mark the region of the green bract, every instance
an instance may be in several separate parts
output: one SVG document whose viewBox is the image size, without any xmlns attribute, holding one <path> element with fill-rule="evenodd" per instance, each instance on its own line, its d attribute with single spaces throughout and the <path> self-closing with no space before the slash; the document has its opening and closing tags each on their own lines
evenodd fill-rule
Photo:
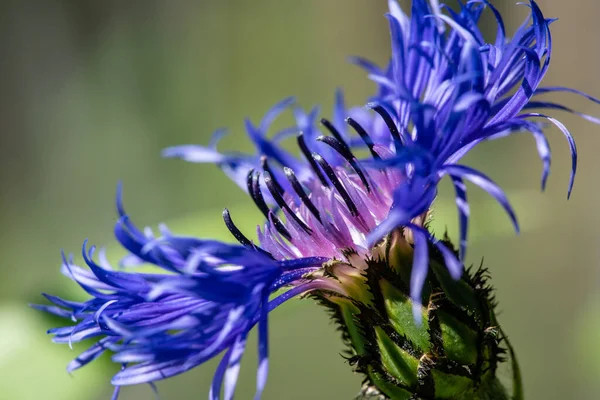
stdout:
<svg viewBox="0 0 600 400">
<path fill-rule="evenodd" d="M 335 294 L 321 293 L 317 297 L 321 303 L 330 309 L 348 345 L 348 359 L 357 371 L 365 375 L 365 384 L 359 399 L 415 400 L 420 399 L 484 400 L 521 399 L 519 373 L 509 344 L 498 323 L 494 310 L 495 304 L 491 286 L 487 284 L 488 272 L 482 267 L 465 271 L 458 281 L 453 280 L 443 262 L 443 257 L 432 247 L 430 251 L 430 270 L 423 293 L 421 310 L 423 317 L 421 325 L 415 322 L 409 288 L 413 257 L 410 232 L 405 235 L 401 229 L 388 236 L 374 248 L 372 258 L 365 261 L 348 254 L 348 260 L 356 259 L 356 265 L 339 261 L 330 263 L 328 267 L 329 275 L 337 278 L 352 294 L 351 298 Z M 497 376 L 498 365 L 508 360 L 507 352 L 513 361 L 514 391 L 510 396 Z M 359 274 L 348 274 L 352 268 L 365 272 Z"/>
</svg>

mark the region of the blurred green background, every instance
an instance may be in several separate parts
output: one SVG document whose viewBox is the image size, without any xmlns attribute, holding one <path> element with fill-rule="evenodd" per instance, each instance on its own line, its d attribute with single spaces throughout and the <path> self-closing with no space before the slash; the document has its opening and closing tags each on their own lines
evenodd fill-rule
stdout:
<svg viewBox="0 0 600 400">
<path fill-rule="evenodd" d="M 345 62 L 345 56 L 359 54 L 384 64 L 389 54 L 384 1 L 338 0 L 66 1 L 4 1 L 0 3 L 0 221 L 2 225 L 0 248 L 0 400 L 97 400 L 110 398 L 109 378 L 117 370 L 107 356 L 70 376 L 64 371 L 67 363 L 80 350 L 52 344 L 44 332 L 60 322 L 26 307 L 29 302 L 42 302 L 41 291 L 69 297 L 81 296 L 75 285 L 59 274 L 60 249 L 78 253 L 84 237 L 99 245 L 109 245 L 112 260 L 122 255 L 114 245 L 111 232 L 116 219 L 113 205 L 116 183 L 123 180 L 126 206 L 137 224 L 153 226 L 164 220 L 179 232 L 230 239 L 219 220 L 222 208 L 227 206 L 247 233 L 261 220 L 242 193 L 214 167 L 161 159 L 159 150 L 172 144 L 207 143 L 210 133 L 217 127 L 230 126 L 232 134 L 222 142 L 222 148 L 249 148 L 243 136 L 243 117 L 248 116 L 257 121 L 274 102 L 294 94 L 302 105 L 322 104 L 328 116 L 336 86 L 344 87 L 349 104 L 362 104 L 374 88 L 361 71 Z M 505 187 L 518 212 L 523 231 L 519 238 L 511 232 L 508 220 L 494 201 L 471 189 L 473 224 L 469 257 L 476 264 L 483 257 L 493 273 L 502 322 L 518 352 L 524 376 L 526 399 L 595 399 L 600 388 L 600 298 L 598 183 L 596 176 L 600 162 L 594 149 L 600 146 L 600 128 L 569 115 L 559 115 L 577 138 L 580 151 L 580 168 L 572 200 L 565 201 L 570 163 L 566 143 L 557 129 L 548 133 L 554 150 L 553 172 L 546 193 L 539 193 L 540 165 L 532 138 L 524 135 L 482 145 L 466 159 Z M 307 300 L 296 300 L 274 312 L 271 321 L 271 371 L 264 399 L 350 399 L 359 391 L 361 378 L 353 374 L 340 356 L 341 343 L 323 311 Z M 544 83 L 575 87 L 600 96 L 598 43 L 600 4 L 593 0 L 538 0 L 547 17 L 561 17 L 553 26 L 555 58 Z M 184 375 L 157 384 L 162 399 L 206 399 L 215 361 Z M 436 231 L 457 232 L 451 188 L 444 183 L 436 211 Z M 252 345 L 242 370 L 238 399 L 253 397 L 256 354 Z M 511 0 L 495 2 L 504 12 L 511 32 L 528 13 Z M 566 94 L 559 100 L 578 110 L 599 115 L 600 107 Z M 154 395 L 148 386 L 123 389 L 122 400 L 152 399 Z M 496 29 L 488 15 L 483 22 L 491 33 Z"/>
</svg>

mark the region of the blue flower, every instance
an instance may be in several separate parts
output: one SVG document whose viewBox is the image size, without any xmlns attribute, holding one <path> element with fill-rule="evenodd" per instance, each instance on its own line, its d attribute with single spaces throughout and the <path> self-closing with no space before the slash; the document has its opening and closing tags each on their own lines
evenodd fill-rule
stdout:
<svg viewBox="0 0 600 400">
<path fill-rule="evenodd" d="M 321 118 L 321 124 L 332 136 L 321 136 L 316 124 L 316 109 L 309 113 L 296 112 L 299 145 L 304 159 L 273 157 L 274 150 L 258 152 L 263 155 L 263 167 L 257 163 L 246 176 L 247 191 L 268 219 L 263 232 L 258 233 L 262 247 L 277 258 L 308 256 L 341 257 L 343 249 L 353 249 L 363 255 L 391 231 L 401 227 L 422 228 L 425 216 L 437 194 L 438 182 L 448 175 L 455 189 L 460 226 L 459 261 L 432 236 L 423 232 L 414 236 L 416 240 L 431 241 L 446 254 L 454 276 L 459 277 L 466 252 L 470 212 L 465 183 L 469 181 L 489 193 L 507 212 L 517 232 L 519 228 L 516 215 L 502 189 L 483 173 L 457 162 L 479 143 L 517 133 L 528 133 L 533 136 L 543 167 L 541 185 L 544 190 L 550 170 L 551 151 L 541 123 L 549 122 L 559 128 L 566 138 L 571 151 L 572 167 L 568 191 L 570 197 L 577 165 L 577 151 L 572 135 L 560 121 L 534 109 L 556 109 L 575 113 L 595 123 L 600 120 L 555 103 L 536 100 L 539 95 L 556 91 L 571 91 L 599 101 L 576 90 L 558 87 L 546 88 L 539 86 L 550 64 L 552 46 L 549 27 L 553 20 L 544 17 L 535 1 L 529 1 L 530 16 L 509 40 L 499 11 L 486 0 L 474 0 L 460 6 L 459 11 L 422 0 L 413 0 L 410 19 L 394 0 L 389 0 L 389 20 L 393 56 L 385 69 L 356 56 L 351 60 L 365 69 L 378 88 L 368 105 L 374 114 L 345 109 L 340 92 L 337 97 L 333 123 Z M 496 39 L 491 43 L 486 42 L 476 23 L 486 8 L 490 9 L 497 22 Z M 201 156 L 202 146 L 181 146 L 165 150 L 166 155 L 207 163 L 212 160 Z M 415 259 L 414 282 L 421 282 L 427 271 L 427 256 L 420 253 Z M 373 156 L 371 160 L 358 160 L 351 150 L 356 147 L 367 147 Z M 287 221 L 286 225 L 267 207 L 269 203 L 281 210 Z M 417 283 L 411 287 L 414 301 L 420 298 L 421 286 Z M 343 118 L 358 136 L 352 138 L 340 122 Z M 318 210 L 330 210 L 325 219 Z M 317 149 L 317 141 L 327 146 Z M 374 193 L 370 192 L 373 185 L 379 189 Z M 273 139 L 273 148 L 279 144 Z M 280 167 L 286 175 L 283 179 Z"/>
<path fill-rule="evenodd" d="M 464 180 L 470 181 L 488 192 L 506 209 L 518 232 L 517 220 L 503 192 L 485 175 L 466 166 L 456 164 L 460 158 L 480 142 L 526 131 L 533 135 L 539 156 L 543 164 L 542 185 L 544 189 L 550 170 L 551 154 L 548 142 L 537 120 L 549 121 L 558 127 L 568 140 L 572 158 L 572 169 L 568 192 L 570 197 L 577 164 L 577 153 L 573 138 L 564 125 L 550 116 L 528 110 L 546 108 L 573 111 L 561 105 L 531 100 L 536 96 L 561 88 L 539 88 L 550 62 L 552 49 L 549 26 L 552 20 L 545 19 L 536 3 L 530 0 L 531 16 L 508 41 L 500 13 L 486 0 L 475 0 L 463 5 L 458 13 L 444 6 L 450 15 L 433 12 L 424 0 L 414 0 L 411 19 L 392 0 L 388 16 L 392 38 L 392 59 L 387 69 L 382 70 L 366 62 L 360 62 L 380 88 L 371 106 L 389 121 L 389 125 L 395 134 L 395 155 L 381 164 L 402 169 L 408 178 L 394 192 L 394 207 L 385 220 L 370 235 L 371 243 L 377 241 L 391 229 L 403 225 L 429 205 L 437 184 L 443 176 L 449 175 L 455 187 L 460 218 L 461 257 L 464 258 L 469 212 Z M 485 6 L 492 10 L 498 25 L 495 42 L 487 44 L 476 24 Z M 585 116 L 589 120 L 599 122 L 596 118 Z M 447 32 L 439 23 L 447 24 Z"/>
<path fill-rule="evenodd" d="M 113 361 L 124 365 L 111 382 L 117 386 L 150 382 L 182 373 L 225 351 L 213 381 L 210 399 L 218 399 L 224 382 L 226 400 L 233 397 L 240 361 L 249 331 L 258 324 L 259 359 L 256 398 L 262 394 L 267 374 L 267 318 L 269 311 L 296 295 L 315 291 L 355 301 L 357 282 L 365 276 L 369 261 L 376 257 L 374 246 L 391 233 L 400 229 L 415 249 L 410 285 L 415 318 L 419 321 L 423 285 L 427 276 L 431 246 L 442 255 L 451 276 L 457 279 L 462 276 L 470 215 L 465 180 L 477 185 L 502 204 L 518 232 L 517 218 L 502 189 L 481 172 L 457 162 L 480 142 L 526 131 L 533 136 L 542 165 L 542 190 L 550 172 L 551 153 L 541 122 L 554 123 L 567 139 L 572 154 L 572 169 L 568 192 L 570 196 L 576 170 L 577 154 L 574 140 L 565 126 L 556 119 L 531 109 L 574 111 L 563 105 L 536 99 L 547 92 L 568 91 L 599 101 L 573 89 L 540 86 L 551 59 L 550 19 L 545 19 L 535 1 L 529 1 L 530 18 L 508 39 L 500 13 L 486 0 L 472 0 L 455 11 L 434 1 L 413 0 L 410 18 L 391 0 L 389 18 L 393 57 L 384 69 L 362 58 L 352 58 L 378 86 L 366 109 L 346 108 L 341 90 L 337 92 L 332 121 L 319 117 L 318 106 L 305 113 L 290 97 L 275 105 L 257 126 L 246 119 L 245 129 L 257 151 L 253 154 L 217 151 L 216 144 L 224 131 L 218 130 L 210 146 L 185 145 L 166 149 L 163 156 L 178 157 L 191 162 L 215 163 L 246 192 L 265 217 L 265 224 L 257 230 L 258 242 L 251 241 L 233 222 L 227 209 L 223 214 L 225 223 L 240 245 L 225 244 L 218 241 L 176 236 L 162 228 L 160 237 L 138 230 L 125 214 L 118 195 L 115 237 L 130 254 L 125 264 L 149 263 L 163 270 L 159 275 L 112 269 L 104 259 L 94 262 L 94 249 L 84 245 L 82 254 L 89 271 L 64 258 L 62 270 L 92 297 L 87 302 L 72 302 L 45 295 L 55 305 L 35 307 L 75 321 L 75 325 L 50 330 L 55 342 L 69 343 L 97 337 L 97 342 L 69 365 L 71 371 L 88 363 L 108 349 L 114 352 Z M 454 185 L 459 216 L 459 256 L 425 228 L 440 180 L 447 175 Z M 490 9 L 498 22 L 495 42 L 487 43 L 476 23 L 485 9 Z M 292 109 L 297 124 L 268 137 L 269 126 L 285 109 Z M 279 143 L 296 134 L 299 156 L 284 150 Z M 371 157 L 358 160 L 355 149 L 366 149 Z M 598 124 L 597 118 L 576 113 Z M 335 276 L 331 274 L 332 263 L 337 262 Z M 269 297 L 284 287 L 278 297 Z"/>
<path fill-rule="evenodd" d="M 131 253 L 125 260 L 127 264 L 148 263 L 163 269 L 162 273 L 150 274 L 112 269 L 101 251 L 98 264 L 94 259 L 94 248 L 83 245 L 82 254 L 89 271 L 74 264 L 72 258 L 63 257 L 62 273 L 77 282 L 92 298 L 84 302 L 72 302 L 49 295 L 44 296 L 55 305 L 35 305 L 34 307 L 74 321 L 76 325 L 50 329 L 54 342 L 70 344 L 94 337 L 98 341 L 69 364 L 68 371 L 73 371 L 93 361 L 108 349 L 114 352 L 113 361 L 123 365 L 123 369 L 114 376 L 112 383 L 117 387 L 140 383 L 151 383 L 186 371 L 227 350 L 217 370 L 212 387 L 211 399 L 218 399 L 224 378 L 226 398 L 231 398 L 247 336 L 252 327 L 258 324 L 259 336 L 259 365 L 257 379 L 257 398 L 263 390 L 268 368 L 267 320 L 269 311 L 299 292 L 324 286 L 317 281 L 306 281 L 288 293 L 269 300 L 270 295 L 291 282 L 301 282 L 303 276 L 321 267 L 325 259 L 317 257 L 277 261 L 263 251 L 214 241 L 172 235 L 165 227 L 161 227 L 161 237 L 154 237 L 148 229 L 144 234 L 132 224 L 122 207 L 119 194 L 117 202 L 119 219 L 115 226 L 115 235 L 120 244 Z"/>
</svg>

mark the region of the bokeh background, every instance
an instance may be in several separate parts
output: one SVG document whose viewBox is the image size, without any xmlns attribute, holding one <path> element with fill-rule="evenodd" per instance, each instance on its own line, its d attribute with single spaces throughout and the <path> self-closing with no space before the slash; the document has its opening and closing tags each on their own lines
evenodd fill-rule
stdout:
<svg viewBox="0 0 600 400">
<path fill-rule="evenodd" d="M 384 64 L 389 54 L 384 0 L 333 0 L 69 1 L 3 1 L 0 8 L 0 400 L 97 400 L 110 398 L 109 378 L 117 369 L 106 356 L 69 377 L 64 366 L 84 348 L 53 345 L 44 331 L 61 322 L 28 308 L 27 303 L 42 302 L 41 291 L 74 298 L 82 297 L 76 286 L 59 274 L 60 250 L 78 253 L 83 239 L 108 247 L 113 261 L 122 256 L 113 239 L 115 183 L 123 180 L 126 207 L 138 224 L 153 226 L 164 220 L 181 233 L 229 238 L 219 219 L 223 207 L 229 207 L 236 220 L 249 232 L 261 220 L 240 191 L 214 167 L 161 159 L 160 150 L 169 145 L 207 142 L 212 131 L 224 125 L 232 129 L 221 148 L 248 148 L 243 132 L 243 117 L 258 120 L 273 103 L 293 94 L 304 107 L 319 103 L 329 116 L 336 86 L 345 88 L 348 104 L 362 104 L 374 88 L 361 71 L 345 62 L 346 56 L 360 54 Z M 512 233 L 508 219 L 492 200 L 471 189 L 473 223 L 469 260 L 477 264 L 483 256 L 492 271 L 504 327 L 518 352 L 523 372 L 527 399 L 596 399 L 600 388 L 600 218 L 598 181 L 600 128 L 570 115 L 559 115 L 577 138 L 580 151 L 579 173 L 571 201 L 565 200 L 570 164 L 567 145 L 559 131 L 551 129 L 549 135 L 554 151 L 553 171 L 546 194 L 539 191 L 540 164 L 531 137 L 523 135 L 481 145 L 467 159 L 505 187 L 518 212 L 523 230 L 519 238 Z M 271 321 L 272 366 L 265 399 L 350 399 L 359 391 L 361 378 L 353 374 L 340 356 L 341 344 L 325 313 L 309 300 L 297 300 L 274 312 Z M 561 18 L 552 26 L 555 53 L 545 84 L 575 87 L 600 97 L 598 44 L 600 4 L 593 0 L 538 0 L 546 15 Z M 157 385 L 162 399 L 205 399 L 214 367 L 214 362 Z M 437 205 L 435 227 L 456 232 L 456 214 L 449 185 L 444 184 Z M 242 370 L 239 399 L 252 398 L 256 358 L 251 345 Z M 505 0 L 495 2 L 504 12 L 510 32 L 527 16 L 527 9 Z M 585 112 L 600 115 L 600 107 L 572 95 L 562 95 L 560 101 Z M 123 389 L 122 400 L 154 399 L 154 394 L 148 386 Z M 492 33 L 496 27 L 488 15 L 483 24 Z"/>
</svg>

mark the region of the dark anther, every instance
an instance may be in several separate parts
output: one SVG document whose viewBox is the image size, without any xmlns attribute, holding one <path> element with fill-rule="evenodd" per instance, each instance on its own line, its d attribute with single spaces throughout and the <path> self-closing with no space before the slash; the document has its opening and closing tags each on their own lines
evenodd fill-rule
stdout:
<svg viewBox="0 0 600 400">
<path fill-rule="evenodd" d="M 349 150 L 349 148 L 345 142 L 339 131 L 336 129 L 330 121 L 324 118 L 323 117 L 320 121 L 323 126 L 341 143 Z"/>
<path fill-rule="evenodd" d="M 269 256 L 272 258 L 272 255 L 268 252 L 251 242 L 237 227 L 233 222 L 231 218 L 229 210 L 226 207 L 223 211 L 223 218 L 226 225 L 229 230 L 235 238 L 237 240 L 244 246 L 250 249 L 252 249 Z"/>
<path fill-rule="evenodd" d="M 289 241 L 291 241 L 291 236 L 289 232 L 285 227 L 281 220 L 271 211 L 269 211 L 269 215 L 267 218 L 272 220 L 275 227 L 278 232 L 285 238 Z"/>
<path fill-rule="evenodd" d="M 248 173 L 247 175 L 246 182 L 248 194 L 252 197 L 254 197 L 253 194 L 253 183 L 252 185 L 254 173 L 255 169 L 251 169 Z"/>
<path fill-rule="evenodd" d="M 272 196 L 278 205 L 281 209 L 285 209 L 289 214 L 307 233 L 311 234 L 312 230 L 296 215 L 285 201 L 282 196 L 281 191 L 280 193 L 276 184 L 271 175 L 267 172 L 264 172 L 264 181 Z"/>
<path fill-rule="evenodd" d="M 402 147 L 402 141 L 397 127 L 391 116 L 389 114 L 382 105 L 378 105 L 374 107 L 373 106 L 373 110 L 379 114 L 382 118 L 387 126 L 393 138 L 395 145 L 397 151 Z"/>
<path fill-rule="evenodd" d="M 369 193 L 370 191 L 370 187 L 366 178 L 355 157 L 347 146 L 333 137 L 320 136 L 316 139 L 322 142 L 333 148 L 333 149 L 345 159 L 346 159 L 355 171 L 359 176 L 363 184 Z"/>
<path fill-rule="evenodd" d="M 374 149 L 374 142 L 363 127 L 357 122 L 353 119 L 349 117 L 346 121 L 359 135 L 363 141 L 367 146 L 374 159 L 378 160 L 382 158 L 378 154 Z"/>
<path fill-rule="evenodd" d="M 226 207 L 223 211 L 223 217 L 225 224 L 231 233 L 235 238 L 237 240 L 245 247 L 254 248 L 254 246 L 250 240 L 241 232 L 233 222 L 231 218 L 229 210 Z"/>
<path fill-rule="evenodd" d="M 255 203 L 259 209 L 265 216 L 267 219 L 271 213 L 273 216 L 274 225 L 278 232 L 287 239 L 290 240 L 291 236 L 279 218 L 270 210 L 265 201 L 260 187 L 260 173 L 253 170 L 251 170 L 247 179 L 249 187 L 249 191 Z"/>
<path fill-rule="evenodd" d="M 358 210 L 344 187 L 337 177 L 332 167 L 328 164 L 326 160 L 316 153 L 312 153 L 312 156 L 317 163 L 322 167 L 327 176 L 333 184 L 336 189 L 346 204 L 349 210 L 353 216 L 358 216 L 359 214 Z"/>
<path fill-rule="evenodd" d="M 256 205 L 266 218 L 269 212 L 269 209 L 263 198 L 262 194 L 258 180 L 257 174 L 254 169 L 251 169 L 248 174 L 246 180 L 248 192 Z"/>
<path fill-rule="evenodd" d="M 261 156 L 260 161 L 261 161 L 261 165 L 264 171 L 269 173 L 274 183 L 277 187 L 280 193 L 283 193 L 284 191 L 283 187 L 280 185 L 275 176 L 275 175 L 270 167 L 266 156 Z"/>
<path fill-rule="evenodd" d="M 304 204 L 307 208 L 315 217 L 321 223 L 320 213 L 314 204 L 310 199 L 297 179 L 292 169 L 284 166 L 284 172 L 288 180 L 291 184 L 293 188 Z"/>
<path fill-rule="evenodd" d="M 312 159 L 311 153 L 306 144 L 304 137 L 302 133 L 297 136 L 297 140 L 299 147 L 311 166 L 311 167 L 319 179 L 322 185 L 326 187 L 329 187 L 327 180 L 323 175 L 319 167 L 313 158 Z"/>
</svg>

